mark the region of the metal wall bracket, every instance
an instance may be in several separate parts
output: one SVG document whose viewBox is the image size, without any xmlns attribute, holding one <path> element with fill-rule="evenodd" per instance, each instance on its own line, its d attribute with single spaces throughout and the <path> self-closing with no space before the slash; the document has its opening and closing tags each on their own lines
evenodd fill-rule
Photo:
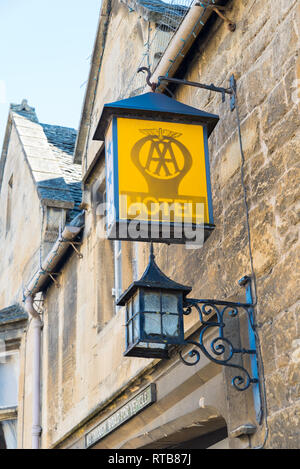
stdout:
<svg viewBox="0 0 300 469">
<path fill-rule="evenodd" d="M 155 92 L 162 82 L 174 83 L 175 84 L 195 87 L 208 90 L 210 91 L 217 92 L 222 94 L 222 102 L 225 102 L 225 96 L 226 94 L 230 95 L 230 108 L 232 112 L 235 108 L 236 82 L 234 75 L 231 75 L 228 88 L 220 87 L 210 84 L 211 85 L 185 80 L 183 79 L 171 78 L 167 76 L 158 76 L 158 82 L 156 83 L 150 81 L 151 76 L 151 72 L 149 67 L 142 67 L 137 70 L 137 73 L 143 72 L 147 72 L 146 81 L 149 87 Z M 173 93 L 172 93 L 166 88 L 171 95 L 173 98 Z"/>
<path fill-rule="evenodd" d="M 76 245 L 80 245 L 82 244 L 79 240 L 78 242 L 74 241 L 71 241 L 67 239 L 62 238 L 60 241 L 66 243 L 68 243 L 73 249 L 79 258 L 82 259 L 83 257 L 83 256 L 77 248 Z"/>
<path fill-rule="evenodd" d="M 83 254 L 79 252 L 80 251 L 76 248 L 75 244 L 79 244 L 80 245 L 81 243 L 72 242 L 70 241 L 69 243 L 72 247 L 76 254 L 77 254 L 78 258 L 82 259 L 83 258 Z"/>
<path fill-rule="evenodd" d="M 192 311 L 194 307 L 198 313 L 201 325 L 200 329 L 199 342 L 191 340 L 185 340 L 184 345 L 192 344 L 195 347 L 188 354 L 189 358 L 183 357 L 183 351 L 179 352 L 180 358 L 186 365 L 191 366 L 196 365 L 199 361 L 201 352 L 211 361 L 217 364 L 230 367 L 239 373 L 232 380 L 232 384 L 235 389 L 239 391 L 245 391 L 252 385 L 255 409 L 257 421 L 261 424 L 262 414 L 262 408 L 259 377 L 257 359 L 256 334 L 253 318 L 253 303 L 251 289 L 251 277 L 245 276 L 239 281 L 239 285 L 245 287 L 246 291 L 246 303 L 242 303 L 211 299 L 198 299 L 186 298 L 183 308 L 183 313 L 188 316 Z M 247 313 L 249 345 L 249 348 L 237 348 L 228 337 L 225 333 L 228 328 L 225 319 L 225 313 L 230 318 L 238 317 L 238 315 L 241 310 Z M 250 358 L 251 369 L 249 372 L 241 359 L 242 364 L 237 364 L 236 356 L 241 358 L 247 354 Z M 206 342 L 206 332 L 212 330 L 214 327 L 218 332 L 218 336 L 214 338 L 208 346 Z"/>
<path fill-rule="evenodd" d="M 59 272 L 42 271 L 42 273 L 49 276 L 54 283 L 57 288 L 61 287 L 60 286 L 60 285 L 56 277 L 54 276 L 58 276 L 57 277 L 62 274 Z"/>
<path fill-rule="evenodd" d="M 232 112 L 235 108 L 236 81 L 233 74 L 230 78 L 230 86 L 227 88 L 215 86 L 214 84 L 207 85 L 202 83 L 189 81 L 187 80 L 174 78 L 170 78 L 166 76 L 158 76 L 158 82 L 156 88 L 159 87 L 162 82 L 174 83 L 175 84 L 189 86 L 196 87 L 219 93 L 221 93 L 222 97 L 222 102 L 225 102 L 225 96 L 226 94 L 230 95 L 230 108 Z"/>
</svg>

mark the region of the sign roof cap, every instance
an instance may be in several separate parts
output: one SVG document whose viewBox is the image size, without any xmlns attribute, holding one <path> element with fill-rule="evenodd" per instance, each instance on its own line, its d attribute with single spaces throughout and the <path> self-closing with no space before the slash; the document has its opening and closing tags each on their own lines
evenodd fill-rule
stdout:
<svg viewBox="0 0 300 469">
<path fill-rule="evenodd" d="M 106 130 L 112 116 L 123 117 L 142 118 L 154 120 L 165 120 L 186 123 L 199 123 L 207 126 L 208 137 L 213 130 L 219 119 L 218 115 L 208 113 L 191 106 L 182 103 L 161 93 L 150 92 L 130 98 L 110 103 L 105 104 L 93 138 L 95 140 L 104 140 Z"/>
</svg>

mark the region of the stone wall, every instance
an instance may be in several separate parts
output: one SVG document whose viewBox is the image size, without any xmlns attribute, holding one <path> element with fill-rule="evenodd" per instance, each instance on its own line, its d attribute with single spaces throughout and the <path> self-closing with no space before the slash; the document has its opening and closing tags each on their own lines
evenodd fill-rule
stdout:
<svg viewBox="0 0 300 469">
<path fill-rule="evenodd" d="M 300 7 L 297 1 L 278 1 L 231 1 L 230 15 L 237 24 L 236 32 L 230 33 L 221 23 L 217 23 L 207 37 L 197 42 L 185 79 L 226 86 L 231 74 L 235 74 L 245 162 L 245 184 L 246 188 L 253 262 L 257 285 L 257 299 L 256 318 L 260 339 L 265 376 L 269 436 L 266 446 L 272 448 L 295 448 L 300 446 L 299 433 L 295 430 L 299 424 L 299 302 L 299 224 L 299 163 L 300 159 L 299 98 L 297 92 L 299 73 Z M 176 269 L 186 271 L 186 266 L 195 266 L 188 278 L 202 296 L 227 297 L 235 293 L 236 282 L 242 276 L 251 272 L 250 265 L 244 194 L 241 182 L 241 156 L 239 147 L 236 114 L 230 112 L 228 102 L 222 104 L 219 96 L 202 90 L 196 91 L 182 87 L 176 94 L 177 100 L 220 115 L 220 122 L 210 138 L 210 155 L 214 213 L 216 229 L 201 251 L 186 253 L 183 261 L 176 262 Z M 253 444 L 260 444 L 264 437 L 265 425 L 253 439 Z M 165 256 L 166 248 L 162 248 L 162 261 Z"/>
<path fill-rule="evenodd" d="M 193 286 L 193 297 L 245 299 L 237 281 L 246 274 L 251 274 L 247 218 L 248 211 L 251 249 L 257 288 L 256 318 L 261 347 L 267 400 L 265 419 L 251 439 L 251 446 L 262 445 L 267 435 L 266 448 L 299 448 L 299 369 L 299 319 L 297 258 L 299 251 L 297 216 L 297 171 L 299 167 L 299 104 L 295 98 L 295 89 L 299 68 L 300 8 L 295 0 L 275 1 L 243 0 L 230 2 L 231 9 L 228 14 L 238 25 L 233 34 L 221 20 L 217 20 L 207 34 L 197 40 L 186 62 L 186 79 L 228 87 L 229 77 L 234 74 L 237 81 L 237 93 L 244 153 L 245 193 L 241 181 L 242 160 L 239 145 L 236 113 L 230 111 L 228 99 L 223 104 L 219 95 L 194 88 L 178 87 L 175 97 L 180 101 L 220 115 L 220 121 L 209 141 L 214 214 L 216 228 L 201 250 L 186 250 L 184 246 L 156 246 L 157 262 L 164 272 L 175 280 Z M 139 377 L 155 368 L 155 361 L 123 357 L 124 343 L 124 311 L 115 312 L 111 290 L 113 286 L 112 244 L 98 237 L 99 220 L 90 198 L 86 204 L 86 224 L 81 251 L 83 258 L 74 257 L 65 265 L 60 278 L 61 287 L 50 286 L 46 298 L 45 330 L 47 335 L 44 350 L 44 409 L 48 419 L 44 421 L 43 446 L 52 446 L 74 432 L 79 439 L 83 433 L 81 425 L 92 415 L 114 409 L 116 397 L 128 398 L 140 385 Z M 104 102 L 117 99 L 123 81 L 124 63 L 132 44 L 141 44 L 136 15 L 115 2 L 94 107 L 94 126 Z M 243 403 L 231 393 L 225 416 L 229 430 L 239 423 L 255 423 L 250 390 Z M 134 247 L 124 242 L 124 289 L 132 280 L 131 260 Z M 103 161 L 94 171 L 85 187 L 87 193 L 103 176 Z M 139 253 L 139 273 L 143 271 L 147 261 L 148 246 L 140 244 Z M 98 147 L 93 143 L 88 146 L 88 163 L 93 160 Z M 192 331 L 197 327 L 196 318 L 191 316 L 187 322 L 187 330 Z M 214 366 L 210 365 L 206 371 L 208 377 L 217 376 Z M 67 368 L 71 373 L 65 387 L 63 377 Z M 205 390 L 208 395 L 214 387 L 213 379 Z M 69 358 L 63 350 L 67 339 Z M 77 299 L 72 287 L 77 284 Z M 64 327 L 71 324 L 67 336 Z M 243 201 L 246 192 L 247 210 Z M 219 387 L 222 381 L 217 373 Z"/>
</svg>

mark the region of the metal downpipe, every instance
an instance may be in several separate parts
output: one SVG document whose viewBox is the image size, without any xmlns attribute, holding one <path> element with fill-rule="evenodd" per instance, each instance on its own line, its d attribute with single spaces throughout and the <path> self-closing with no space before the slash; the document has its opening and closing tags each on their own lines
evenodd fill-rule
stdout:
<svg viewBox="0 0 300 469">
<path fill-rule="evenodd" d="M 41 356 L 41 332 L 43 323 L 42 322 L 39 314 L 36 310 L 33 305 L 33 301 L 34 299 L 32 295 L 29 295 L 25 300 L 25 308 L 26 312 L 30 315 L 32 319 L 33 337 L 33 383 L 32 394 L 33 398 L 32 415 L 32 449 L 39 449 L 40 445 L 40 436 L 42 431 L 40 417 L 40 378 Z"/>
</svg>

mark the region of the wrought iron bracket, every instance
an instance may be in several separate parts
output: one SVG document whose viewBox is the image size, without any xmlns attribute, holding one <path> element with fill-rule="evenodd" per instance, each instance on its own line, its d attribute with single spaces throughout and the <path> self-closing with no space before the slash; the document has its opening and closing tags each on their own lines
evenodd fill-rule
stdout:
<svg viewBox="0 0 300 469">
<path fill-rule="evenodd" d="M 254 404 L 257 420 L 260 424 L 262 417 L 262 408 L 260 392 L 260 385 L 257 358 L 256 333 L 253 316 L 253 302 L 251 288 L 251 277 L 245 276 L 239 281 L 239 285 L 245 287 L 246 291 L 246 302 L 242 303 L 211 299 L 196 299 L 186 298 L 183 307 L 183 314 L 190 315 L 194 307 L 198 313 L 201 325 L 200 329 L 199 342 L 192 340 L 185 340 L 184 345 L 193 345 L 194 347 L 188 354 L 188 358 L 183 356 L 183 351 L 179 352 L 180 357 L 184 364 L 191 366 L 196 365 L 200 359 L 201 353 L 211 361 L 217 364 L 230 367 L 239 373 L 232 380 L 232 384 L 235 389 L 239 391 L 246 391 L 251 385 L 253 389 Z M 232 342 L 226 334 L 229 325 L 226 321 L 225 314 L 230 318 L 238 317 L 240 311 L 246 312 L 248 326 L 249 348 L 245 348 L 235 347 Z M 218 331 L 218 336 L 213 338 L 210 344 L 207 344 L 206 333 L 214 329 Z M 249 372 L 244 365 L 242 358 L 244 354 L 250 356 L 250 365 L 251 369 Z M 240 360 L 235 359 L 240 356 Z"/>
<path fill-rule="evenodd" d="M 172 78 L 165 76 L 159 76 L 157 85 L 156 85 L 155 89 L 159 87 L 162 82 L 174 83 L 175 84 L 196 87 L 223 94 L 222 95 L 222 102 L 225 102 L 225 96 L 226 94 L 230 95 L 230 108 L 232 112 L 235 108 L 236 84 L 235 80 L 234 75 L 231 75 L 229 83 L 229 87 L 227 88 L 215 86 L 214 84 L 210 84 L 210 85 L 197 82 L 190 81 L 182 79 Z M 152 90 L 153 88 L 153 82 L 152 84 Z"/>
<path fill-rule="evenodd" d="M 234 75 L 231 75 L 228 88 L 220 87 L 210 84 L 211 85 L 185 80 L 183 79 L 171 78 L 167 76 L 159 76 L 157 83 L 150 81 L 151 77 L 151 71 L 149 67 L 140 67 L 137 71 L 137 73 L 143 72 L 147 72 L 146 81 L 147 85 L 155 92 L 162 82 L 166 82 L 181 85 L 196 87 L 223 94 L 222 95 L 222 102 L 225 102 L 225 96 L 226 94 L 230 95 L 230 108 L 232 112 L 235 109 L 236 91 L 236 81 Z M 167 88 L 166 88 L 172 97 L 174 97 L 173 93 Z"/>
</svg>

